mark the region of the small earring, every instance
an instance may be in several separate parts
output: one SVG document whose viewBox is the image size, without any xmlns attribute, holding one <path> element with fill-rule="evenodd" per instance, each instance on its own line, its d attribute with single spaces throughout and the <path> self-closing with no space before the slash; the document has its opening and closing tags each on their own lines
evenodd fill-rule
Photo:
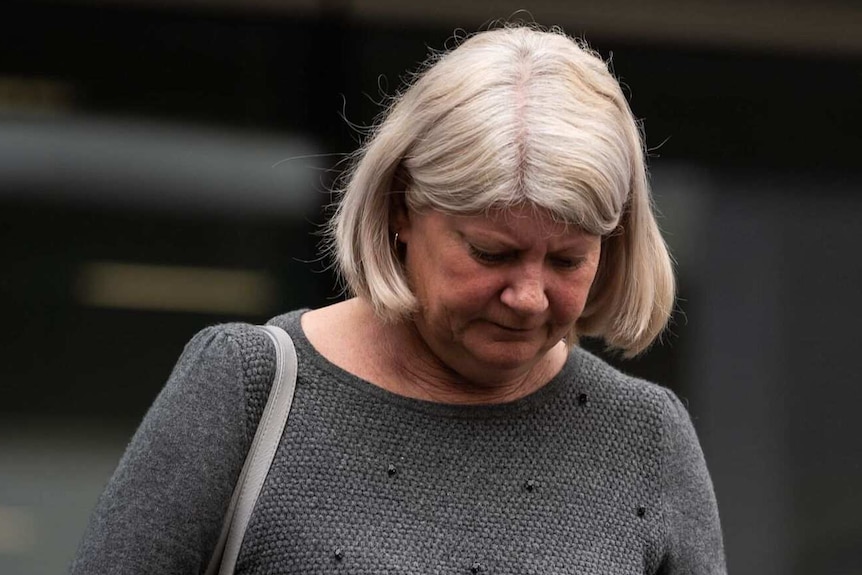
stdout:
<svg viewBox="0 0 862 575">
<path fill-rule="evenodd" d="M 398 251 L 399 247 L 398 248 L 398 243 L 399 233 L 396 231 L 394 235 L 394 237 L 393 246 L 396 252 Z"/>
</svg>

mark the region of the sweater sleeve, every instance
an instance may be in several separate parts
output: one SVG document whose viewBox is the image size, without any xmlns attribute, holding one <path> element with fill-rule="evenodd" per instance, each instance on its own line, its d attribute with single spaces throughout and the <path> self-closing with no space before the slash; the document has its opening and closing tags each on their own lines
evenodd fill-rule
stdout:
<svg viewBox="0 0 862 575">
<path fill-rule="evenodd" d="M 664 412 L 662 486 L 663 509 L 667 539 L 664 558 L 659 571 L 662 575 L 703 575 L 726 574 L 726 570 L 722 537 L 717 505 L 712 483 L 696 433 L 688 412 L 674 393 L 666 389 L 667 397 Z"/>
<path fill-rule="evenodd" d="M 239 346 L 223 326 L 204 329 L 189 342 L 165 386 L 147 413 L 97 504 L 71 567 L 71 574 L 199 573 L 205 569 L 220 531 L 221 524 L 248 448 L 242 366 Z"/>
</svg>

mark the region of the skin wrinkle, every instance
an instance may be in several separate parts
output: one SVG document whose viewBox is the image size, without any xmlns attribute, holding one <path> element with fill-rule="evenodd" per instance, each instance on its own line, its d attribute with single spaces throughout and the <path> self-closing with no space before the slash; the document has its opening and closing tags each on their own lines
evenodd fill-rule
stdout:
<svg viewBox="0 0 862 575">
<path fill-rule="evenodd" d="M 300 319 L 313 312 L 302 310 L 270 320 L 288 331 L 296 344 L 301 377 L 290 425 L 272 467 L 278 478 L 266 484 L 243 544 L 239 565 L 251 572 L 332 572 L 334 547 L 309 544 L 310 540 L 347 544 L 343 567 L 364 573 L 390 572 L 399 565 L 404 573 L 462 572 L 476 557 L 494 557 L 496 572 L 525 573 L 547 571 L 549 557 L 558 572 L 705 574 L 726 574 L 715 497 L 690 418 L 672 393 L 618 372 L 582 350 L 574 350 L 556 392 L 535 397 L 527 404 L 502 404 L 488 410 L 471 405 L 445 405 L 386 397 L 346 374 L 331 369 L 305 337 Z M 242 398 L 250 373 L 238 371 L 243 363 L 274 365 L 274 349 L 250 342 L 257 329 L 249 325 L 210 327 L 192 342 L 167 386 L 176 391 L 160 395 L 159 408 L 151 409 L 98 506 L 71 570 L 72 574 L 198 573 L 202 557 L 209 557 L 231 490 L 215 491 L 212 477 L 237 477 L 243 458 L 226 455 L 221 440 L 188 433 L 189 421 L 205 421 L 222 412 L 207 430 L 239 445 L 245 436 L 246 413 Z M 153 472 L 153 460 L 133 456 L 152 444 L 175 466 L 174 477 L 203 477 L 174 489 Z M 204 517 L 212 517 L 208 538 L 169 536 Z M 158 442 L 158 435 L 183 439 L 190 457 L 178 457 L 173 443 Z M 138 509 L 158 504 L 166 512 L 152 519 Z M 523 479 L 536 478 L 535 491 L 526 492 Z M 388 462 L 398 466 L 395 477 L 386 474 Z M 646 507 L 646 518 L 635 515 L 636 504 Z M 270 370 L 260 374 L 261 382 L 271 380 Z M 242 342 L 236 351 L 227 334 Z M 589 396 L 588 404 L 578 402 L 581 392 Z M 306 539 L 288 536 L 296 532 L 309 534 Z M 342 326 L 328 324 L 328 335 Z M 208 339 L 216 348 L 205 350 Z"/>
<path fill-rule="evenodd" d="M 395 360 L 412 362 L 409 368 L 411 386 L 420 388 L 400 390 L 407 395 L 423 398 L 427 389 L 447 387 L 450 401 L 474 400 L 480 392 L 486 402 L 514 399 L 540 387 L 556 374 L 567 353 L 566 337 L 584 304 L 600 253 L 600 238 L 556 221 L 547 211 L 528 204 L 477 216 L 446 215 L 432 209 L 419 212 L 403 209 L 396 212 L 396 225 L 406 252 L 405 267 L 410 285 L 421 307 L 393 341 L 400 349 Z M 499 259 L 485 260 L 474 255 L 474 250 L 500 255 Z M 397 376 L 389 381 L 405 381 Z"/>
<path fill-rule="evenodd" d="M 655 573 L 664 553 L 673 574 L 725 573 L 715 498 L 690 419 L 672 393 L 624 375 L 574 345 L 577 334 L 598 335 L 619 349 L 634 354 L 652 341 L 667 319 L 653 319 L 673 301 L 673 274 L 651 210 L 640 137 L 622 93 L 600 58 L 564 36 L 514 28 L 480 33 L 430 67 L 398 100 L 356 159 L 332 228 L 332 247 L 352 298 L 310 311 L 301 310 L 269 321 L 286 329 L 296 345 L 299 373 L 291 419 L 251 522 L 237 570 L 253 572 L 328 572 L 336 561 L 353 572 L 456 572 L 466 570 L 526 572 Z M 249 385 L 259 366 L 274 366 L 274 350 L 236 335 L 189 363 L 201 369 L 177 369 L 168 398 L 149 413 L 135 446 L 163 445 L 171 467 L 153 469 L 151 458 L 127 459 L 119 476 L 135 479 L 100 508 L 97 537 L 124 538 L 126 545 L 89 546 L 101 573 L 128 572 L 131 563 L 141 572 L 196 572 L 212 545 L 168 534 L 209 516 L 213 541 L 230 492 L 213 489 L 214 477 L 239 475 L 242 457 L 226 457 L 221 436 L 245 438 L 246 411 L 234 396 L 247 389 L 268 390 L 267 381 Z M 208 334 L 252 334 L 254 326 L 214 327 Z M 157 504 L 167 512 L 162 520 L 137 513 L 136 500 L 142 508 Z M 671 520 L 663 531 L 656 524 L 663 509 Z M 191 558 L 195 569 L 175 568 Z M 608 106 L 606 95 L 613 94 L 617 109 Z"/>
<path fill-rule="evenodd" d="M 417 302 L 391 249 L 391 221 L 387 220 L 389 205 L 381 200 L 392 188 L 392 174 L 400 164 L 413 179 L 407 193 L 409 207 L 421 210 L 432 208 L 446 213 L 477 214 L 490 208 L 513 207 L 528 201 L 554 213 L 558 220 L 569 222 L 596 235 L 607 235 L 621 224 L 627 237 L 607 239 L 602 288 L 568 338 L 575 342 L 578 333 L 603 338 L 610 348 L 632 357 L 647 348 L 667 324 L 675 289 L 671 261 L 652 212 L 641 131 L 617 82 L 601 57 L 584 43 L 555 32 L 511 29 L 475 34 L 452 51 L 433 59 L 394 102 L 362 151 L 354 156 L 355 166 L 344 181 L 343 199 L 329 232 L 339 269 L 350 294 L 369 299 L 380 317 L 388 321 L 405 320 L 417 312 Z"/>
<path fill-rule="evenodd" d="M 433 359 L 433 352 L 421 337 L 413 324 L 402 324 L 403 328 L 414 332 L 409 338 L 410 342 L 420 344 L 423 349 L 414 353 L 396 352 L 394 346 L 388 345 L 390 362 L 398 380 L 411 382 L 410 392 L 413 397 L 439 403 L 452 403 L 457 397 L 457 403 L 463 405 L 476 404 L 503 403 L 528 394 L 531 387 L 531 374 L 525 374 L 504 388 L 494 384 L 486 385 L 474 382 L 464 381 L 460 384 L 457 393 L 453 393 L 451 380 L 460 378 L 457 372 Z"/>
</svg>

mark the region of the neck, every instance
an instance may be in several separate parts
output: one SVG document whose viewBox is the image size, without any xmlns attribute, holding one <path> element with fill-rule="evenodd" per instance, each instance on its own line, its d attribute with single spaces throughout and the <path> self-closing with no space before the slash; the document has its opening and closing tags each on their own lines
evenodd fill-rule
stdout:
<svg viewBox="0 0 862 575">
<path fill-rule="evenodd" d="M 565 345 L 562 341 L 533 364 L 512 370 L 484 371 L 474 374 L 459 373 L 441 361 L 428 346 L 412 323 L 382 325 L 382 337 L 386 350 L 383 356 L 389 364 L 387 370 L 393 376 L 386 379 L 385 388 L 399 395 L 440 403 L 457 404 L 489 404 L 510 402 L 526 396 L 538 390 L 551 380 L 561 369 L 568 355 Z"/>
<path fill-rule="evenodd" d="M 339 367 L 375 385 L 398 395 L 439 403 L 458 404 L 489 404 L 510 402 L 530 394 L 544 386 L 561 370 L 569 354 L 564 342 L 559 343 L 532 364 L 511 370 L 484 369 L 479 373 L 462 373 L 455 370 L 441 360 L 429 347 L 412 322 L 384 323 L 374 312 L 369 303 L 358 297 L 303 314 L 302 326 L 310 342 L 321 355 Z"/>
</svg>

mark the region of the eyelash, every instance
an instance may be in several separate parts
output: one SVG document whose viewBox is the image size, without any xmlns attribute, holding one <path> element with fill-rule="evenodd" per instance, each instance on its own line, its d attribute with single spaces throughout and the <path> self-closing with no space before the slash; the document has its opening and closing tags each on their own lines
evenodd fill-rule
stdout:
<svg viewBox="0 0 862 575">
<path fill-rule="evenodd" d="M 511 260 L 514 256 L 514 254 L 507 252 L 488 252 L 477 248 L 471 245 L 469 247 L 471 255 L 477 260 L 483 263 L 490 264 L 499 264 Z"/>
<path fill-rule="evenodd" d="M 584 259 L 580 258 L 574 259 L 564 258 L 553 258 L 552 261 L 556 267 L 562 268 L 568 270 L 573 270 L 579 268 Z"/>
<path fill-rule="evenodd" d="M 498 265 L 512 260 L 516 258 L 517 254 L 513 252 L 490 252 L 479 249 L 471 245 L 469 248 L 471 256 L 479 262 L 490 265 Z M 579 267 L 582 262 L 582 258 L 571 259 L 567 258 L 552 258 L 551 262 L 556 267 L 568 270 L 573 270 Z"/>
</svg>

